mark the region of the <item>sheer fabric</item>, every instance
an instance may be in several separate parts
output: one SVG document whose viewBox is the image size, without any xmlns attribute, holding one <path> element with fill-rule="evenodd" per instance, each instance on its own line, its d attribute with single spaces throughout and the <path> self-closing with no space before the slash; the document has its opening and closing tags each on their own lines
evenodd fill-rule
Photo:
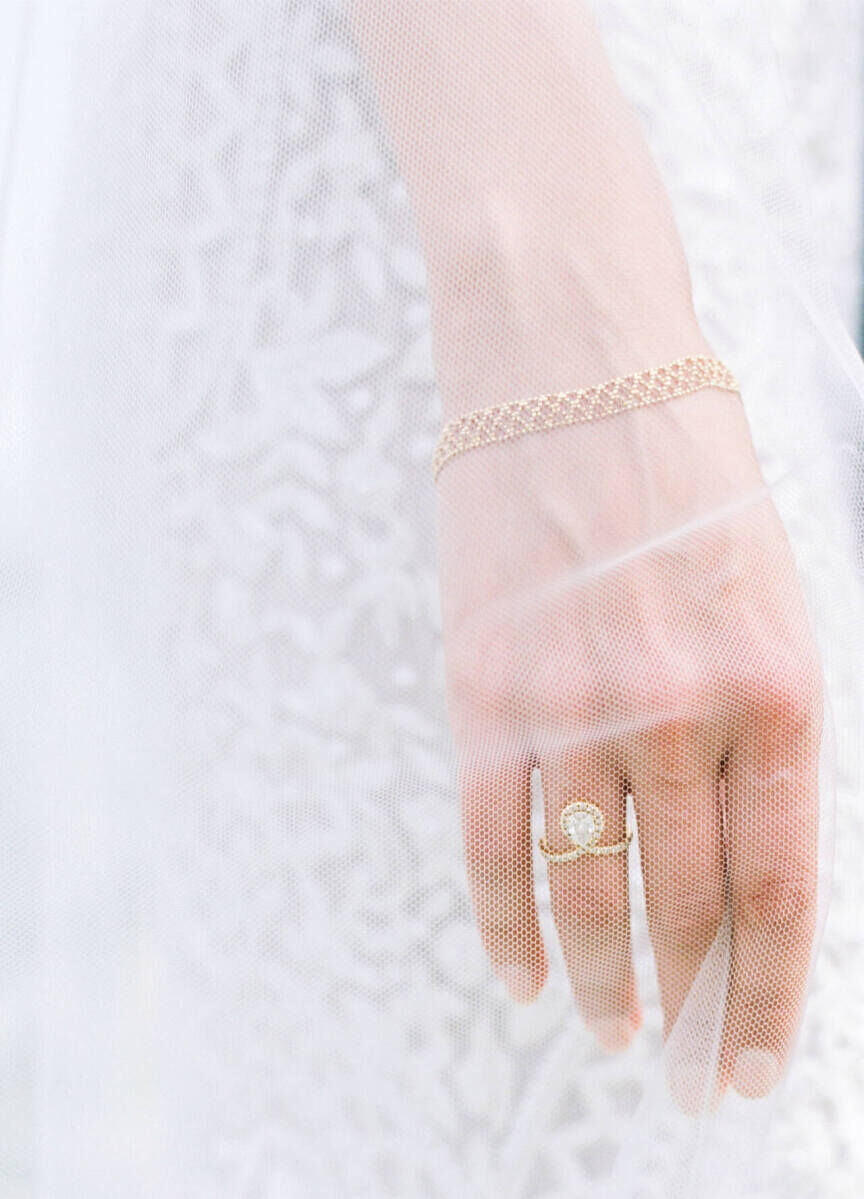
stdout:
<svg viewBox="0 0 864 1199">
<path fill-rule="evenodd" d="M 862 366 L 851 336 L 859 303 L 862 19 L 855 4 L 666 0 L 577 4 L 172 0 L 59 3 L 7 3 L 0 17 L 2 468 L 2 1038 L 0 1174 L 6 1196 L 493 1197 L 524 1199 L 852 1195 L 861 1170 L 861 890 Z M 709 349 L 742 381 L 740 398 L 712 392 L 466 454 L 432 480 L 431 455 L 444 418 L 475 406 L 570 387 Z M 610 840 L 635 827 L 632 848 L 603 875 L 591 861 L 547 867 L 535 843 L 576 796 L 602 806 Z M 758 1099 L 730 1085 L 737 1047 L 782 1057 L 783 1080 Z M 471 207 L 479 194 L 490 223 L 479 238 Z M 568 229 L 557 184 L 581 212 Z"/>
</svg>

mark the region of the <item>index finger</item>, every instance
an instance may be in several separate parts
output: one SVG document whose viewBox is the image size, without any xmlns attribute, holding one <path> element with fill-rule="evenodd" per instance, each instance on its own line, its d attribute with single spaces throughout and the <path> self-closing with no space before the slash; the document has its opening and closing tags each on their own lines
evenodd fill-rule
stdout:
<svg viewBox="0 0 864 1199">
<path fill-rule="evenodd" d="M 527 754 L 518 752 L 512 745 L 492 743 L 459 754 L 459 785 L 467 871 L 480 935 L 494 969 L 514 998 L 522 1002 L 532 1002 L 544 985 L 548 970 L 536 903 L 531 842 L 531 760 Z"/>
</svg>

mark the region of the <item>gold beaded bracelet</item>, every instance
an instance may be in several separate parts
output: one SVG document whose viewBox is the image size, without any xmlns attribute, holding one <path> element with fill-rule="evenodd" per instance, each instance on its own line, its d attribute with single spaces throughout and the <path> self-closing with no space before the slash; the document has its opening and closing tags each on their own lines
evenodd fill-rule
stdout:
<svg viewBox="0 0 864 1199">
<path fill-rule="evenodd" d="M 600 384 L 574 391 L 554 393 L 516 400 L 468 412 L 446 423 L 437 442 L 433 458 L 433 473 L 436 480 L 444 465 L 460 453 L 534 432 L 602 418 L 624 411 L 649 405 L 710 386 L 740 393 L 740 387 L 728 366 L 719 359 L 704 355 L 693 355 L 680 358 L 666 364 L 608 380 Z"/>
</svg>

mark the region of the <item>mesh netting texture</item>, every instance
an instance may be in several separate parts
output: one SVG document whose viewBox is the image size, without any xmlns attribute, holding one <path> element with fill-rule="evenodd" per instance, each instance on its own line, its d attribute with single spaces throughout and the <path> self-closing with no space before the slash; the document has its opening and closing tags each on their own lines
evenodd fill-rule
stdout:
<svg viewBox="0 0 864 1199">
<path fill-rule="evenodd" d="M 0 1173 L 4 1197 L 217 1199 L 726 1199 L 848 1199 L 864 1167 L 857 1121 L 864 1095 L 860 762 L 864 372 L 851 336 L 859 306 L 864 11 L 852 0 L 644 0 L 90 0 L 78 5 L 10 0 L 0 18 L 0 328 L 2 822 Z M 721 360 L 735 378 L 574 421 L 485 422 L 434 470 L 441 430 L 483 408 L 584 389 L 691 357 Z"/>
</svg>

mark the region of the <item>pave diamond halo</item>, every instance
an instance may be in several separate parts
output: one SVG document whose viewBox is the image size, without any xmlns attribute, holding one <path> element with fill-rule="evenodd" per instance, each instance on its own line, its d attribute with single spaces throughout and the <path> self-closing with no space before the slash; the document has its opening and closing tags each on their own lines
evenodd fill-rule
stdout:
<svg viewBox="0 0 864 1199">
<path fill-rule="evenodd" d="M 560 827 L 573 845 L 581 849 L 588 850 L 592 848 L 598 843 L 603 831 L 604 821 L 602 810 L 596 805 L 587 801 L 579 800 L 566 805 L 560 813 Z"/>
</svg>

